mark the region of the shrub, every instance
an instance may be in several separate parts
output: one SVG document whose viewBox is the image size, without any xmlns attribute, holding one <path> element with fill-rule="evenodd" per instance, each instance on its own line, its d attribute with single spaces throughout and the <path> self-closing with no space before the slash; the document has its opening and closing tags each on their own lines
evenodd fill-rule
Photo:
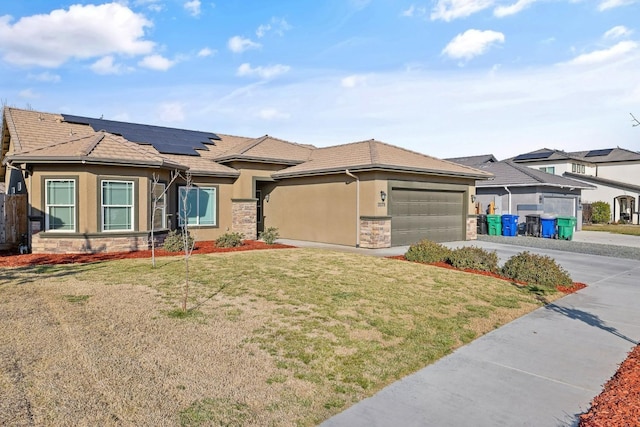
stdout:
<svg viewBox="0 0 640 427">
<path fill-rule="evenodd" d="M 405 258 L 410 261 L 426 263 L 442 262 L 447 260 L 451 250 L 441 244 L 431 241 L 425 239 L 411 246 L 405 254 Z"/>
<path fill-rule="evenodd" d="M 556 286 L 570 286 L 574 283 L 565 269 L 557 264 L 551 257 L 533 254 L 526 251 L 509 258 L 502 268 L 502 274 L 508 278 L 526 283 L 526 284 L 538 286 L 547 290 L 555 290 Z"/>
<path fill-rule="evenodd" d="M 175 230 L 171 230 L 167 235 L 164 241 L 163 245 L 163 249 L 169 252 L 179 252 L 184 251 L 184 244 L 183 235 L 181 231 Z M 194 244 L 194 240 L 192 236 L 188 233 L 188 244 L 191 249 Z"/>
<path fill-rule="evenodd" d="M 261 232 L 260 233 L 259 238 L 263 240 L 266 244 L 271 245 L 275 243 L 276 239 L 280 238 L 279 237 L 278 229 L 275 227 L 268 227 L 267 229 Z"/>
<path fill-rule="evenodd" d="M 237 247 L 242 245 L 242 240 L 245 236 L 241 233 L 237 232 L 228 232 L 217 238 L 215 242 L 216 246 L 223 248 Z"/>
<path fill-rule="evenodd" d="M 494 273 L 499 270 L 498 263 L 498 257 L 495 251 L 488 251 L 478 247 L 471 246 L 469 247 L 461 247 L 456 249 L 451 252 L 448 258 L 450 264 L 454 267 L 461 269 L 470 269 L 490 272 Z"/>
<path fill-rule="evenodd" d="M 611 213 L 611 209 L 609 203 L 601 201 L 591 203 L 592 214 L 591 212 L 591 221 L 594 223 L 607 223 L 610 221 Z"/>
</svg>

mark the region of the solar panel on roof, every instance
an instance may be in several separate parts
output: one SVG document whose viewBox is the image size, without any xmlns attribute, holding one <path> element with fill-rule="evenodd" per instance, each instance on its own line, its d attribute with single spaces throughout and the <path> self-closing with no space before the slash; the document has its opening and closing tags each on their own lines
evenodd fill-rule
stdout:
<svg viewBox="0 0 640 427">
<path fill-rule="evenodd" d="M 537 152 L 522 154 L 514 158 L 514 161 L 527 160 L 531 160 L 546 159 L 552 155 L 554 153 L 551 151 L 544 151 L 542 152 Z"/>
<path fill-rule="evenodd" d="M 610 154 L 613 150 L 614 149 L 601 149 L 597 150 L 592 150 L 588 152 L 585 156 L 586 157 L 591 157 L 606 156 Z"/>
<path fill-rule="evenodd" d="M 91 126 L 96 131 L 103 130 L 110 133 L 120 135 L 132 142 L 140 144 L 150 144 L 159 152 L 164 154 L 199 155 L 196 150 L 208 150 L 206 144 L 214 144 L 213 140 L 221 140 L 215 133 L 163 127 L 91 118 L 69 115 L 63 115 L 64 121 L 71 123 L 83 124 Z"/>
</svg>

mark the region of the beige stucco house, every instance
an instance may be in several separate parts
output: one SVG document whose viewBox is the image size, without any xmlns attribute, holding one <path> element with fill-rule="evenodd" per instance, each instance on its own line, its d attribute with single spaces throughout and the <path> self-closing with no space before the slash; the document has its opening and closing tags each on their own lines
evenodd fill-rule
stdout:
<svg viewBox="0 0 640 427">
<path fill-rule="evenodd" d="M 488 179 L 489 173 L 372 140 L 322 148 L 284 141 L 270 136 L 251 138 L 9 108 L 5 108 L 2 126 L 1 175 L 8 194 L 26 194 L 29 238 L 33 252 L 94 252 L 147 249 L 152 228 L 160 238 L 186 218 L 196 240 L 212 240 L 229 231 L 242 232 L 247 239 L 255 239 L 264 227 L 276 227 L 283 238 L 374 248 L 404 245 L 426 238 L 438 241 L 475 239 L 476 221 L 471 201 L 477 180 Z M 181 174 L 156 204 L 155 215 L 152 200 L 162 194 L 174 174 Z M 194 186 L 187 194 L 183 178 L 189 172 Z M 187 201 L 186 215 L 178 206 L 183 195 Z"/>
</svg>

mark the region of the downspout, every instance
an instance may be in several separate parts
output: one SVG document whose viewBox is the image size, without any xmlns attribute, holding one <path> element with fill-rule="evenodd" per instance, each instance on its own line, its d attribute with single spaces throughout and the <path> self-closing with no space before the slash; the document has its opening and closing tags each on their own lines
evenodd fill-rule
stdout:
<svg viewBox="0 0 640 427">
<path fill-rule="evenodd" d="M 512 193 L 511 192 L 506 185 L 505 187 L 504 185 L 504 189 L 507 191 L 508 195 L 508 214 L 512 214 L 511 213 Z"/>
<path fill-rule="evenodd" d="M 358 177 L 354 175 L 346 168 L 345 173 L 346 175 L 356 180 L 356 248 L 360 248 L 360 181 Z"/>
</svg>

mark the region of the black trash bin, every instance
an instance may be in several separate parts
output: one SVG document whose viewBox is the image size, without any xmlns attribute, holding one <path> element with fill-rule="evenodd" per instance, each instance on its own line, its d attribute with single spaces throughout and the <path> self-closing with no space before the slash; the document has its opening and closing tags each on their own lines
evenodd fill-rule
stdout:
<svg viewBox="0 0 640 427">
<path fill-rule="evenodd" d="M 536 237 L 540 237 L 541 233 L 541 222 L 540 215 L 536 214 L 532 214 L 530 215 L 526 215 L 526 235 Z"/>
<path fill-rule="evenodd" d="M 487 214 L 481 214 L 477 215 L 477 234 L 482 235 L 484 235 L 488 234 L 487 218 Z"/>
</svg>

